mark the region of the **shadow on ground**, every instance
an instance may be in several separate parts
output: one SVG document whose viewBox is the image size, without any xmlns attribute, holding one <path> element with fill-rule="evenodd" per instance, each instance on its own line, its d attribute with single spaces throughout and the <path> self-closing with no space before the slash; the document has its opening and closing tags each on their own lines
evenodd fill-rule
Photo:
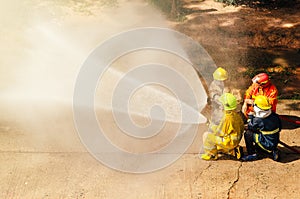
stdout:
<svg viewBox="0 0 300 199">
<path fill-rule="evenodd" d="M 298 101 L 294 101 L 296 102 L 286 104 L 286 106 L 289 108 L 285 109 L 289 111 L 294 110 L 300 110 L 300 102 Z"/>
<path fill-rule="evenodd" d="M 284 147 L 279 147 L 280 153 L 280 158 L 279 162 L 283 163 L 287 163 L 295 161 L 300 159 L 300 154 L 293 152 L 290 150 Z M 299 152 L 300 148 L 299 146 L 298 146 L 290 146 L 298 150 Z"/>
<path fill-rule="evenodd" d="M 295 129 L 300 128 L 300 117 L 291 115 L 280 115 L 281 120 L 282 124 L 282 129 Z"/>
<path fill-rule="evenodd" d="M 259 8 L 270 9 L 287 8 L 295 6 L 293 5 L 299 0 L 255 0 L 257 1 L 249 0 L 235 0 L 236 4 L 234 5 L 242 5 L 247 6 L 253 8 Z"/>
<path fill-rule="evenodd" d="M 295 152 L 290 149 L 287 148 L 283 146 L 278 146 L 279 154 L 280 154 L 278 162 L 283 163 L 287 163 L 295 161 L 300 159 L 300 154 Z M 267 158 L 271 159 L 273 158 L 272 154 L 266 152 L 261 149 L 257 149 L 259 150 L 259 155 L 260 159 L 264 159 Z M 298 146 L 288 146 L 291 147 L 294 149 L 299 150 L 300 147 Z"/>
<path fill-rule="evenodd" d="M 300 154 L 297 153 L 285 147 L 280 147 L 282 146 L 278 147 L 278 148 L 280 152 L 280 158 L 278 162 L 283 163 L 287 163 L 299 160 L 300 158 Z M 241 161 L 239 160 L 238 160 L 234 157 L 230 155 L 225 154 L 221 154 L 218 158 L 218 160 L 226 160 Z M 260 158 L 258 159 L 265 159 L 267 158 L 272 159 L 272 155 L 270 154 L 265 153 L 267 152 L 260 151 Z M 298 146 L 290 146 L 299 151 L 300 149 L 300 147 Z M 243 147 L 243 151 L 246 152 L 246 147 Z"/>
</svg>

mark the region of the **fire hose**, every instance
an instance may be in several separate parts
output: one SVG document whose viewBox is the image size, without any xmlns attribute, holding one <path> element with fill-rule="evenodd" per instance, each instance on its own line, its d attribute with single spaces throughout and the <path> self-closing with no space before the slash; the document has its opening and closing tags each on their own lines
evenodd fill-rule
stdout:
<svg viewBox="0 0 300 199">
<path fill-rule="evenodd" d="M 282 115 L 279 115 L 280 119 L 285 120 L 285 121 L 299 125 L 300 125 L 300 120 L 292 120 Z"/>
</svg>

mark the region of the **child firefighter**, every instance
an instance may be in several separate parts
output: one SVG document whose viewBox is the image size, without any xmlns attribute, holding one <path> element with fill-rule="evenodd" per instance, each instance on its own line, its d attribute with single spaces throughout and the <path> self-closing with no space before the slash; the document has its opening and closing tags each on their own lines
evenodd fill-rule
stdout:
<svg viewBox="0 0 300 199">
<path fill-rule="evenodd" d="M 238 146 L 242 137 L 244 129 L 244 123 L 239 113 L 236 112 L 237 105 L 237 101 L 235 96 L 230 93 L 224 93 L 219 99 L 223 106 L 224 112 L 223 117 L 218 125 L 210 129 L 210 131 L 204 133 L 203 138 L 204 154 L 200 155 L 203 160 L 216 160 L 218 157 L 218 152 L 221 152 L 235 156 L 238 159 L 240 159 L 242 155 L 242 147 Z"/>
</svg>

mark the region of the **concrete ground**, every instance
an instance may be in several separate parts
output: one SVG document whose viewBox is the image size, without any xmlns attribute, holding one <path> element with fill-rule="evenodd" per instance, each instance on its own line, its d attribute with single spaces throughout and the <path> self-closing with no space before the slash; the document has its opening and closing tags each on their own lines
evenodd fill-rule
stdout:
<svg viewBox="0 0 300 199">
<path fill-rule="evenodd" d="M 80 141 L 73 123 L 72 109 L 66 105 L 54 104 L 52 108 L 36 105 L 21 108 L 16 102 L 14 107 L 9 106 L 6 102 L 2 101 L 1 106 L 0 129 L 0 179 L 0 198 L 131 198 L 242 198 L 299 198 L 299 174 L 300 156 L 280 146 L 282 153 L 281 162 L 276 162 L 268 158 L 252 162 L 241 162 L 231 159 L 224 158 L 216 161 L 201 161 L 198 156 L 199 148 L 199 138 L 196 138 L 195 142 L 183 156 L 171 165 L 158 171 L 145 174 L 133 174 L 120 172 L 109 168 L 103 165 L 89 154 Z M 284 122 L 284 128 L 281 134 L 281 140 L 287 144 L 299 149 L 299 126 L 292 125 Z M 280 101 L 278 107 L 278 114 L 286 115 L 291 118 L 299 115 L 299 101 Z M 200 126 L 199 135 L 203 130 L 206 126 Z M 30 115 L 33 121 L 26 120 Z M 33 113 L 37 117 L 32 117 Z"/>
</svg>

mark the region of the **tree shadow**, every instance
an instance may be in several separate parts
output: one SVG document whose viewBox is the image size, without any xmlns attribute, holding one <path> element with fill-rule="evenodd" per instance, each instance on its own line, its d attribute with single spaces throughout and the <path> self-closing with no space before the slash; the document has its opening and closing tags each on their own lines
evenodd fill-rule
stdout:
<svg viewBox="0 0 300 199">
<path fill-rule="evenodd" d="M 290 104 L 287 104 L 285 105 L 289 108 L 286 110 L 300 110 L 300 102 L 294 102 Z"/>
<path fill-rule="evenodd" d="M 293 6 L 297 0 L 253 0 L 236 0 L 235 3 L 236 1 L 235 5 L 242 5 L 253 8 L 257 8 L 272 9 L 282 8 L 293 7 Z"/>
<path fill-rule="evenodd" d="M 186 14 L 199 13 L 208 13 L 217 11 L 218 10 L 214 8 L 208 9 L 200 9 L 202 10 L 193 8 L 187 8 L 181 7 L 180 10 L 180 12 L 185 14 L 188 15 Z"/>
<path fill-rule="evenodd" d="M 265 72 L 269 74 L 279 91 L 279 95 L 280 99 L 286 99 L 290 98 L 299 99 L 300 95 L 298 87 L 300 80 L 298 77 L 300 73 L 300 63 L 299 38 L 298 33 L 300 29 L 300 25 L 298 22 L 299 15 L 300 1 L 293 1 L 294 3 L 289 3 L 272 12 L 242 7 L 234 12 L 216 12 L 210 9 L 208 14 L 205 9 L 201 12 L 200 2 L 192 6 L 189 4 L 185 7 L 194 7 L 187 11 L 192 14 L 183 22 L 176 25 L 175 29 L 189 36 L 200 43 L 206 50 L 212 58 L 217 66 L 225 68 L 231 74 L 228 80 L 234 87 L 244 90 L 250 85 L 252 77 L 259 72 Z M 239 1 L 243 4 L 251 1 Z M 256 1 L 262 4 L 264 1 Z M 192 60 L 196 56 L 190 56 Z M 277 1 L 272 1 L 275 5 Z"/>
<path fill-rule="evenodd" d="M 246 70 L 243 74 L 244 77 L 251 79 L 257 74 L 263 72 L 267 73 L 270 76 L 271 80 L 276 86 L 279 91 L 279 95 L 278 95 L 280 99 L 298 99 L 300 96 L 298 86 L 300 83 L 300 79 L 298 78 L 300 70 L 300 53 L 298 53 L 296 49 L 287 49 L 273 48 L 271 47 L 268 49 L 249 47 L 247 51 L 247 57 L 243 64 Z M 299 111 L 299 104 L 294 104 L 291 110 L 295 110 L 295 106 Z"/>
</svg>

